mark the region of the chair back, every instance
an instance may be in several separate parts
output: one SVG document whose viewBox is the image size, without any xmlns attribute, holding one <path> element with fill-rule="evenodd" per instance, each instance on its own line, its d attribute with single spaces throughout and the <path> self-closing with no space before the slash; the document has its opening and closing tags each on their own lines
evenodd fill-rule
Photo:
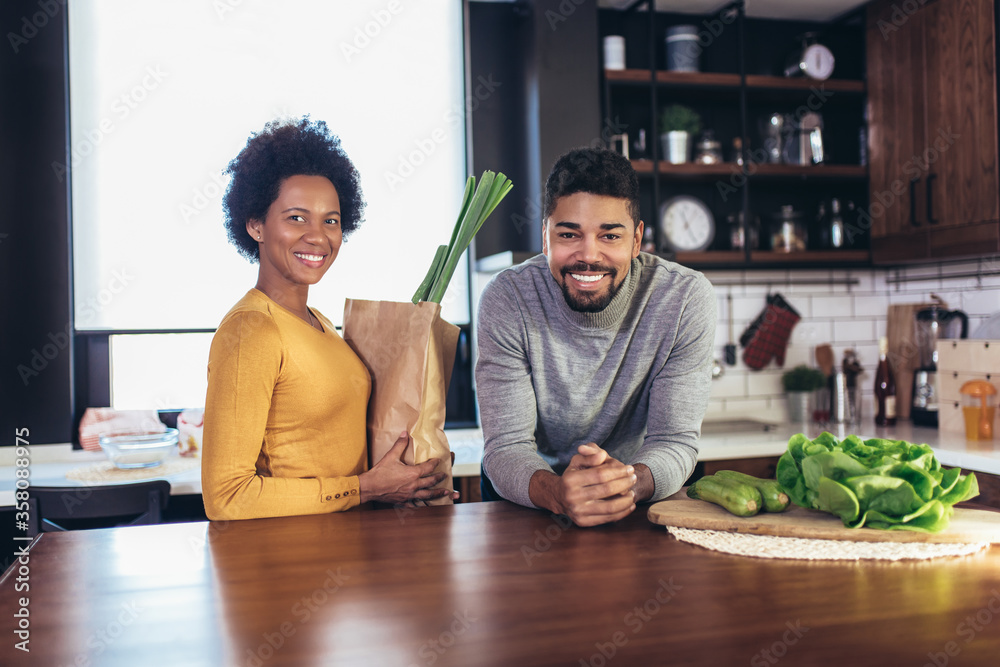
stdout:
<svg viewBox="0 0 1000 667">
<path fill-rule="evenodd" d="M 61 487 L 28 487 L 29 510 L 28 533 L 34 535 L 44 532 L 68 530 L 55 521 L 122 518 L 116 525 L 143 525 L 161 523 L 162 511 L 168 504 L 171 488 L 169 482 L 161 479 L 145 482 L 97 486 Z"/>
</svg>

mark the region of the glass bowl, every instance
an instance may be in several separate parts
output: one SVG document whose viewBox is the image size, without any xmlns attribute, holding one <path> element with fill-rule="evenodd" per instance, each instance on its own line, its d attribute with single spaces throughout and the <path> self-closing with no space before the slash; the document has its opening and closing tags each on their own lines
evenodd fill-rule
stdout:
<svg viewBox="0 0 1000 667">
<path fill-rule="evenodd" d="M 99 442 L 101 448 L 116 467 L 124 469 L 156 467 L 161 464 L 165 459 L 178 453 L 178 431 L 174 428 L 168 428 L 164 432 L 114 433 L 101 436 Z"/>
</svg>

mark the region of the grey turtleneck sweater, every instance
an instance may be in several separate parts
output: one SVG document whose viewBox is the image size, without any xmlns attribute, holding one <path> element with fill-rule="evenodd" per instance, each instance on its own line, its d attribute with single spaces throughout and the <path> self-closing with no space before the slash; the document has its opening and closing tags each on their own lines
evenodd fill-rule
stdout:
<svg viewBox="0 0 1000 667">
<path fill-rule="evenodd" d="M 632 263 L 624 284 L 609 305 L 599 313 L 578 313 L 568 307 L 543 254 L 500 273 L 484 288 L 479 308 L 476 380 L 485 444 L 483 467 L 500 496 L 530 508 L 529 481 L 538 469 L 562 473 L 580 444 L 595 442 L 622 463 L 647 465 L 655 483 L 653 502 L 678 491 L 695 467 L 701 424 L 709 398 L 717 305 L 712 286 L 701 273 L 642 252 Z"/>
</svg>

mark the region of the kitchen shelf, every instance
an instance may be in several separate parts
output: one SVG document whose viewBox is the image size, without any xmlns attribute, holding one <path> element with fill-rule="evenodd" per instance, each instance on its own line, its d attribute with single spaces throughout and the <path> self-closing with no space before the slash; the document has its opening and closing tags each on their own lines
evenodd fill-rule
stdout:
<svg viewBox="0 0 1000 667">
<path fill-rule="evenodd" d="M 864 94 L 866 90 L 865 82 L 861 80 L 843 80 L 833 79 L 821 80 L 761 75 L 746 75 L 746 86 L 749 91 L 792 91 L 807 92 L 817 88 L 827 92 Z M 653 73 L 656 83 L 663 87 L 698 87 L 739 89 L 741 85 L 740 74 L 715 72 L 682 72 L 658 70 Z M 649 85 L 652 73 L 647 69 L 626 69 L 624 70 L 604 70 L 604 76 L 609 83 L 635 84 Z"/>
<path fill-rule="evenodd" d="M 751 251 L 751 259 L 754 263 L 761 262 L 780 264 L 787 263 L 821 262 L 825 265 L 836 264 L 861 264 L 870 262 L 870 252 L 866 250 L 856 250 L 847 249 L 843 250 L 821 250 L 786 253 L 769 251 Z"/>
<path fill-rule="evenodd" d="M 763 177 L 792 177 L 811 178 L 866 179 L 868 175 L 867 167 L 854 165 L 806 165 L 766 164 L 756 164 L 746 168 L 746 175 L 751 179 Z M 630 160 L 634 170 L 640 175 L 649 175 L 655 172 L 662 175 L 677 176 L 730 176 L 744 173 L 744 168 L 732 162 L 712 164 L 703 164 L 691 162 L 678 164 L 660 161 L 655 169 L 651 160 L 647 159 Z"/>
<path fill-rule="evenodd" d="M 689 18 L 655 11 L 655 3 L 646 3 L 644 14 L 602 10 L 602 28 L 609 34 L 624 34 L 631 44 L 646 42 L 647 68 L 634 68 L 644 59 L 633 57 L 633 69 L 603 70 L 603 115 L 631 128 L 646 129 L 649 148 L 630 162 L 640 179 L 642 215 L 650 222 L 657 220 L 663 202 L 680 193 L 701 200 L 712 212 L 718 229 L 708 251 L 672 254 L 665 247 L 658 225 L 653 225 L 653 239 L 661 255 L 697 268 L 775 269 L 871 266 L 871 252 L 867 249 L 806 251 L 790 254 L 766 251 L 728 250 L 728 237 L 720 237 L 739 211 L 748 225 L 787 205 L 800 212 L 810 237 L 825 238 L 818 203 L 839 198 L 845 225 L 868 206 L 869 167 L 862 165 L 866 127 L 864 112 L 867 89 L 862 58 L 852 50 L 864 32 L 863 20 L 821 25 L 832 45 L 848 54 L 835 79 L 820 80 L 782 76 L 774 64 L 785 57 L 779 45 L 797 41 L 792 28 L 778 21 L 747 19 L 744 0 L 737 0 L 705 18 L 725 14 L 727 25 L 734 18 L 740 34 L 717 40 L 701 57 L 705 71 L 683 72 L 660 69 L 665 61 L 656 35 L 669 26 Z M 740 138 L 751 159 L 744 166 L 731 162 L 711 164 L 666 162 L 660 149 L 661 113 L 668 104 L 687 104 L 701 115 L 703 127 L 714 130 L 726 158 L 733 159 L 732 139 Z M 765 123 L 772 114 L 798 115 L 808 109 L 821 113 L 827 163 L 811 165 L 761 162 L 769 137 Z M 858 243 L 867 247 L 871 241 L 865 236 Z M 633 47 L 633 56 L 640 55 L 640 49 Z"/>
<path fill-rule="evenodd" d="M 738 89 L 741 84 L 740 75 L 727 73 L 695 72 L 680 72 L 659 70 L 654 73 L 656 83 L 664 86 L 722 88 Z M 648 85 L 651 80 L 651 72 L 647 69 L 626 69 L 624 70 L 605 70 L 605 79 L 611 83 L 640 84 Z"/>
<path fill-rule="evenodd" d="M 740 173 L 740 167 L 734 163 L 703 164 L 690 162 L 677 164 L 661 161 L 660 160 L 655 171 L 651 160 L 631 160 L 634 170 L 640 175 L 648 175 L 656 172 L 663 175 L 680 176 L 728 176 Z"/>
<path fill-rule="evenodd" d="M 746 75 L 746 86 L 749 91 L 762 90 L 780 90 L 809 91 L 813 89 L 820 89 L 829 92 L 864 94 L 866 90 L 865 82 L 860 80 L 839 80 L 835 79 L 819 80 L 804 78 L 791 78 L 775 76 L 755 75 Z"/>
<path fill-rule="evenodd" d="M 868 166 L 848 165 L 808 165 L 772 164 L 757 164 L 755 174 L 748 174 L 749 178 L 760 177 L 782 177 L 799 176 L 803 178 L 813 178 L 864 179 L 868 178 Z"/>
<path fill-rule="evenodd" d="M 745 256 L 742 251 L 734 250 L 721 250 L 717 251 L 687 252 L 677 252 L 674 261 L 687 266 L 712 265 L 728 265 L 743 264 L 745 261 Z"/>
</svg>

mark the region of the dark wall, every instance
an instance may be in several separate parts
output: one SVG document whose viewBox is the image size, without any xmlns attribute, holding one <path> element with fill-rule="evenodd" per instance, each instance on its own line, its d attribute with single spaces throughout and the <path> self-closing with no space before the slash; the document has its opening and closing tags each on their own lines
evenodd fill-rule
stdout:
<svg viewBox="0 0 1000 667">
<path fill-rule="evenodd" d="M 574 147 L 599 144 L 603 141 L 599 99 L 599 44 L 596 0 L 536 0 L 512 3 L 469 2 L 469 78 L 474 99 L 477 85 L 490 80 L 501 83 L 471 113 L 473 169 L 477 175 L 485 169 L 500 170 L 512 179 L 516 187 L 476 235 L 476 253 L 479 258 L 507 250 L 541 252 L 541 209 L 544 181 L 552 164 L 561 154 Z"/>
<path fill-rule="evenodd" d="M 36 0 L 5 0 L 0 3 L 0 177 L 0 202 L 3 206 L 0 227 L 0 373 L 0 445 L 13 445 L 15 428 L 29 428 L 31 444 L 69 441 L 71 429 L 70 276 L 66 181 L 58 179 L 51 163 L 65 163 L 67 137 L 65 111 L 65 7 L 54 1 L 47 14 Z"/>
</svg>

